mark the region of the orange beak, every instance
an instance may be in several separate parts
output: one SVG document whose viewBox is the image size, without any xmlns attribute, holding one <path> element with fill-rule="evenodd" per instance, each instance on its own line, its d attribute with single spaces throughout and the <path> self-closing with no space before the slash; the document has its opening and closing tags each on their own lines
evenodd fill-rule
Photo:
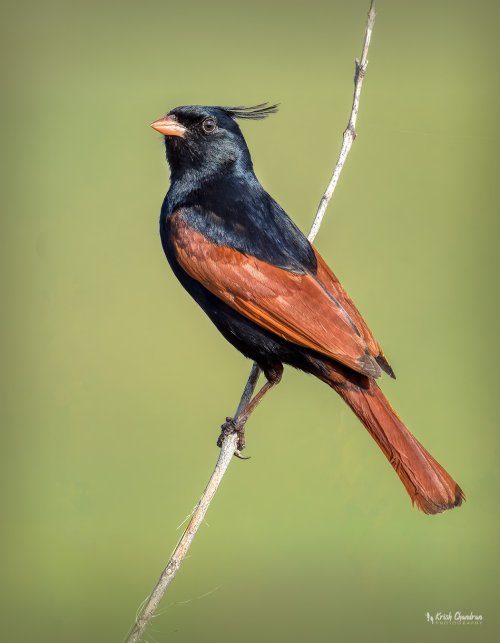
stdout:
<svg viewBox="0 0 500 643">
<path fill-rule="evenodd" d="M 187 130 L 184 126 L 180 124 L 175 116 L 167 116 L 157 120 L 151 124 L 151 127 L 165 136 L 169 136 L 184 137 Z"/>
</svg>

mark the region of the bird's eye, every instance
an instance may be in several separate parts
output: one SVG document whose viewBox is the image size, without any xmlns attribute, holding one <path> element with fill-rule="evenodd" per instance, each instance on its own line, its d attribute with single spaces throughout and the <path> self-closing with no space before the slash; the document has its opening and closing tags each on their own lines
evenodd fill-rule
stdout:
<svg viewBox="0 0 500 643">
<path fill-rule="evenodd" d="M 204 119 L 202 123 L 202 127 L 205 133 L 212 133 L 215 131 L 216 127 L 216 122 L 214 118 L 209 117 L 209 118 Z"/>
</svg>

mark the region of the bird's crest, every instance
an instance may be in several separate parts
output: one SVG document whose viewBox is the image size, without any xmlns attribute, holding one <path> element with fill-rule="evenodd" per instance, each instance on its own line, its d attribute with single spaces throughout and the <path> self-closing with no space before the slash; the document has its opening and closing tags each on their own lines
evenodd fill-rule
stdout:
<svg viewBox="0 0 500 643">
<path fill-rule="evenodd" d="M 228 106 L 221 107 L 228 115 L 234 119 L 251 119 L 258 120 L 266 118 L 268 116 L 277 112 L 279 103 L 270 105 L 268 102 L 252 106 L 242 106 L 226 107 Z"/>
</svg>

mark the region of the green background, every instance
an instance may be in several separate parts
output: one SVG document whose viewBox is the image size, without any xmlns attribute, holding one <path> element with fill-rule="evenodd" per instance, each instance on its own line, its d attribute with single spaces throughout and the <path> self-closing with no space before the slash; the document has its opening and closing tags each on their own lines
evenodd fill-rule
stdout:
<svg viewBox="0 0 500 643">
<path fill-rule="evenodd" d="M 2 305 L 2 490 L 1 637 L 6 643 L 121 641 L 181 533 L 176 529 L 193 507 L 215 462 L 218 426 L 234 408 L 251 365 L 223 340 L 171 275 L 158 239 L 158 212 L 169 182 L 161 138 L 148 124 L 178 104 L 254 104 L 264 100 L 281 101 L 280 113 L 261 123 L 242 123 L 260 180 L 304 230 L 308 228 L 335 161 L 350 108 L 355 56 L 360 54 L 367 2 L 120 2 L 27 2 L 4 4 L 2 32 Z M 398 381 L 384 381 L 383 388 L 411 429 L 462 485 L 469 499 L 461 509 L 431 518 L 412 509 L 404 489 L 378 449 L 341 401 L 318 381 L 291 370 L 250 421 L 248 435 L 250 462 L 233 462 L 188 557 L 144 640 L 286 643 L 308 641 L 498 641 L 498 334 L 498 4 L 485 1 L 380 2 L 379 6 L 355 144 L 316 244 L 363 312 L 396 371 Z M 425 614 L 453 611 L 482 613 L 482 626 L 429 625 Z"/>
</svg>

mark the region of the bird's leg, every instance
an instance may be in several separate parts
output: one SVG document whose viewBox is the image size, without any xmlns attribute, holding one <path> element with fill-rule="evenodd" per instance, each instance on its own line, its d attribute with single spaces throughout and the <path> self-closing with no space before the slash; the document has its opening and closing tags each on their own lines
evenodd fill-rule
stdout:
<svg viewBox="0 0 500 643">
<path fill-rule="evenodd" d="M 223 441 L 226 436 L 234 432 L 238 436 L 236 456 L 241 457 L 239 454 L 245 447 L 245 427 L 247 420 L 268 392 L 281 381 L 284 366 L 280 363 L 263 371 L 267 381 L 253 398 L 247 404 L 236 417 L 227 417 L 225 422 L 221 427 L 221 433 L 216 444 L 221 447 Z"/>
</svg>

